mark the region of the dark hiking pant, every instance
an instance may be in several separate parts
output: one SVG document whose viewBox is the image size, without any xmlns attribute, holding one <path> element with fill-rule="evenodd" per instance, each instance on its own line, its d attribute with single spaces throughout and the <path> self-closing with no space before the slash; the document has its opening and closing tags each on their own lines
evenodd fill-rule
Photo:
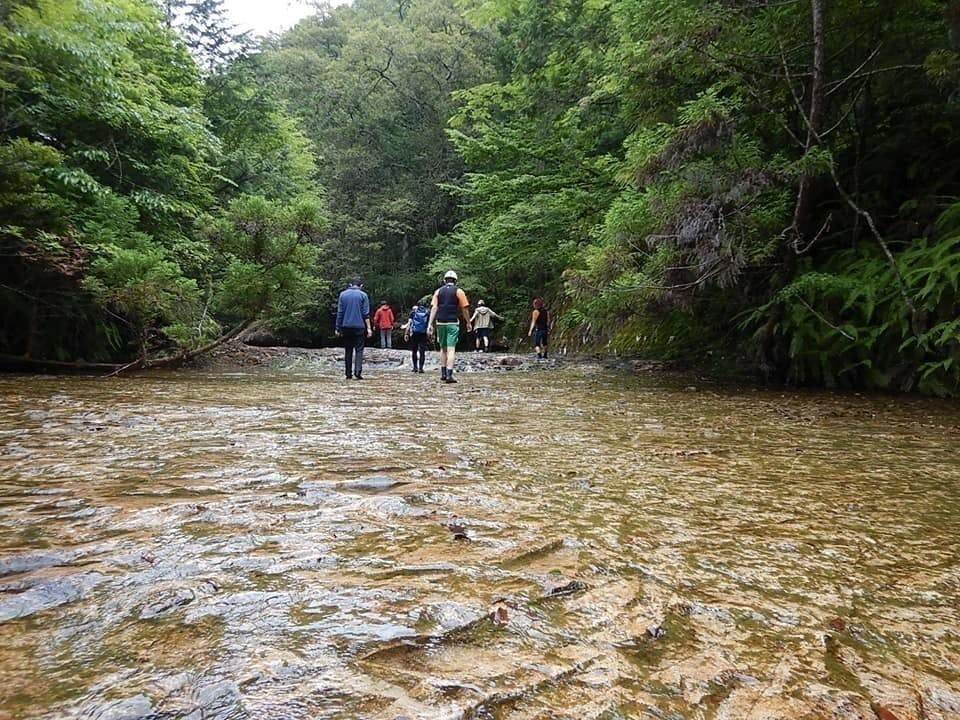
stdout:
<svg viewBox="0 0 960 720">
<path fill-rule="evenodd" d="M 347 378 L 354 376 L 360 376 L 362 373 L 363 357 L 365 342 L 365 328 L 342 328 L 341 332 L 344 342 L 344 356 L 345 374 Z"/>
<path fill-rule="evenodd" d="M 413 367 L 423 370 L 425 358 L 425 353 L 428 342 L 426 333 L 419 333 L 415 332 L 410 336 L 411 342 L 412 361 Z"/>
</svg>

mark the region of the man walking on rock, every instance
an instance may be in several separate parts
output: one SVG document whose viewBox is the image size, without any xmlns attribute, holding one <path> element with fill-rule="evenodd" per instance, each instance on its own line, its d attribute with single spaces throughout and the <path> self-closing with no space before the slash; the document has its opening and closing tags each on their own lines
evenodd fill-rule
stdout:
<svg viewBox="0 0 960 720">
<path fill-rule="evenodd" d="M 493 319 L 502 320 L 504 319 L 490 308 L 486 306 L 485 301 L 481 299 L 477 302 L 477 307 L 471 319 L 474 325 L 474 329 L 476 337 L 476 352 L 489 352 L 489 339 L 493 324 Z"/>
<path fill-rule="evenodd" d="M 344 338 L 344 362 L 346 379 L 362 379 L 362 368 L 365 339 L 372 336 L 372 329 L 370 321 L 370 305 L 368 296 L 362 289 L 363 283 L 358 277 L 350 281 L 350 286 L 339 294 L 335 327 L 335 334 Z"/>
<path fill-rule="evenodd" d="M 433 335 L 435 331 L 440 350 L 441 380 L 446 383 L 456 383 L 454 376 L 455 348 L 458 340 L 461 316 L 466 323 L 467 334 L 471 331 L 468 296 L 456 285 L 458 278 L 456 272 L 449 269 L 444 276 L 444 284 L 433 294 L 428 325 L 428 334 Z"/>
</svg>

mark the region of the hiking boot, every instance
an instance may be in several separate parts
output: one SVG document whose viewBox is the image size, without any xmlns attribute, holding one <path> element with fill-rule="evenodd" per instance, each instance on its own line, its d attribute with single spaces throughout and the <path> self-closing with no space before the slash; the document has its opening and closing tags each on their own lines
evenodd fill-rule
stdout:
<svg viewBox="0 0 960 720">
<path fill-rule="evenodd" d="M 359 373 L 358 373 L 354 375 L 354 378 L 357 380 L 362 380 L 363 378 L 361 374 Z"/>
<path fill-rule="evenodd" d="M 447 377 L 447 370 L 445 367 L 441 367 L 441 381 L 446 381 Z"/>
<path fill-rule="evenodd" d="M 451 373 L 447 375 L 447 376 L 444 380 L 445 383 L 449 384 L 453 383 L 457 383 L 458 381 L 454 378 L 452 373 Z"/>
</svg>

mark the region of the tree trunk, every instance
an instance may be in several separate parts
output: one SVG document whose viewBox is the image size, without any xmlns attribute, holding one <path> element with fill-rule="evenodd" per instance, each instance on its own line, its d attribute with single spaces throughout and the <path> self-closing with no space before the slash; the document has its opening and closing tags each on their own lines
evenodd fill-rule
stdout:
<svg viewBox="0 0 960 720">
<path fill-rule="evenodd" d="M 23 357 L 28 359 L 32 357 L 35 339 L 37 334 L 39 322 L 39 304 L 36 298 L 32 298 L 30 307 L 23 353 Z"/>
<path fill-rule="evenodd" d="M 199 348 L 163 358 L 149 359 L 139 357 L 128 364 L 75 362 L 63 361 L 37 360 L 20 356 L 0 355 L 0 369 L 15 370 L 47 370 L 67 372 L 93 372 L 114 375 L 131 370 L 175 367 L 210 352 L 235 337 L 250 325 L 253 320 L 246 320 L 215 340 Z"/>
<path fill-rule="evenodd" d="M 808 153 L 820 144 L 823 125 L 825 96 L 824 92 L 826 59 L 824 29 L 824 17 L 822 0 L 811 0 L 811 10 L 813 53 L 811 73 L 809 106 L 804 119 L 807 127 L 804 155 Z M 804 246 L 809 246 L 811 237 L 816 233 L 816 219 L 814 215 L 815 208 L 812 200 L 814 180 L 810 175 L 804 174 L 800 179 L 793 222 L 794 236 L 794 253 L 799 254 Z"/>
</svg>

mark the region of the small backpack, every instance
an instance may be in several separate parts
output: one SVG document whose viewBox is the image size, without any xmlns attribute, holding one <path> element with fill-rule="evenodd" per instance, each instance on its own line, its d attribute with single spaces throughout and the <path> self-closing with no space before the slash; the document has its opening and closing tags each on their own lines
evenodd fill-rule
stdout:
<svg viewBox="0 0 960 720">
<path fill-rule="evenodd" d="M 426 333 L 429 316 L 429 311 L 421 307 L 411 313 L 411 333 Z"/>
</svg>

